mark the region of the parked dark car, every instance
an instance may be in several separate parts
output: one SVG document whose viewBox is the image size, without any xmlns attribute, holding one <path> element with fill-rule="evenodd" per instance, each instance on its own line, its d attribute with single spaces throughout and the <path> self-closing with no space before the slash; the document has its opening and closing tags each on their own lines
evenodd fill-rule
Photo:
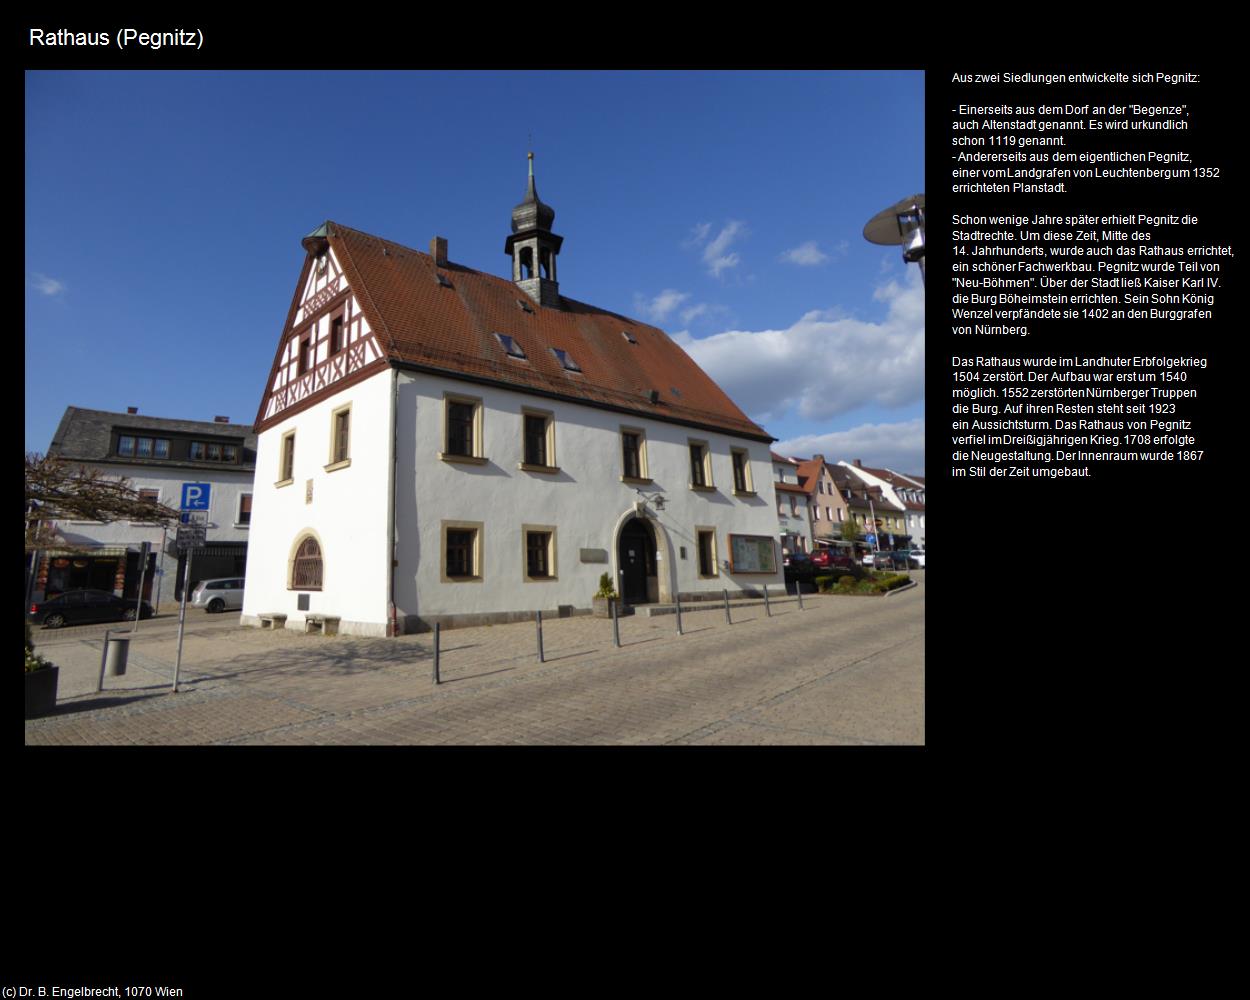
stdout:
<svg viewBox="0 0 1250 1000">
<path fill-rule="evenodd" d="M 798 579 L 806 581 L 812 579 L 817 571 L 811 556 L 801 552 L 794 552 L 784 556 L 784 577 L 787 582 Z"/>
<path fill-rule="evenodd" d="M 66 625 L 106 621 L 135 620 L 136 598 L 122 598 L 106 591 L 94 590 L 73 590 L 31 605 L 26 616 L 30 624 L 41 624 L 47 628 L 59 628 Z M 140 603 L 142 618 L 151 618 L 154 613 L 152 606 L 145 601 Z"/>
</svg>

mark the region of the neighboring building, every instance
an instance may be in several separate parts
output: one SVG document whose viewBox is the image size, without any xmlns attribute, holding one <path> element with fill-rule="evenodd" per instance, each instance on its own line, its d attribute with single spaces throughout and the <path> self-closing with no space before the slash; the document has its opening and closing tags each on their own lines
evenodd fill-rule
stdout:
<svg viewBox="0 0 1250 1000">
<path fill-rule="evenodd" d="M 127 414 L 70 407 L 66 410 L 47 455 L 130 481 L 131 487 L 176 510 L 181 506 L 184 484 L 208 484 L 207 547 L 195 553 L 191 562 L 191 587 L 201 579 L 242 574 L 246 560 L 257 441 L 250 426 L 230 424 L 224 416 L 208 422 L 140 416 L 133 407 Z M 148 541 L 152 549 L 143 582 L 144 599 L 169 601 L 181 597 L 184 560 L 174 548 L 174 528 L 123 520 L 114 522 L 56 521 L 63 547 L 42 551 L 33 591 L 35 599 L 78 588 L 109 590 L 121 596 L 134 597 L 139 588 L 141 544 Z"/>
<path fill-rule="evenodd" d="M 555 212 L 537 198 L 531 164 L 527 197 L 514 211 L 504 250 L 511 258 L 511 281 L 449 262 L 446 239 L 434 238 L 428 254 L 328 221 L 303 240 L 306 256 L 257 417 L 259 486 L 256 492 L 242 621 L 255 624 L 267 613 L 287 614 L 286 627 L 300 627 L 309 613 L 336 616 L 344 633 L 396 634 L 444 623 L 496 622 L 542 610 L 588 608 L 605 571 L 631 604 L 782 582 L 768 436 L 661 330 L 561 295 L 555 269 L 563 238 L 550 231 Z"/>
<path fill-rule="evenodd" d="M 842 538 L 841 525 L 847 516 L 847 507 L 832 472 L 823 455 L 818 454 L 809 459 L 798 462 L 796 471 L 799 484 L 807 494 L 812 538 L 816 545 L 828 545 Z"/>
<path fill-rule="evenodd" d="M 923 546 L 925 538 L 925 489 L 923 479 L 912 476 L 906 476 L 886 469 L 866 468 L 860 459 L 855 459 L 853 463 L 839 462 L 867 484 L 880 487 L 895 507 L 900 508 L 905 512 L 903 518 L 891 517 L 890 526 L 898 525 L 897 538 L 891 548 L 900 548 L 908 546 Z"/>
<path fill-rule="evenodd" d="M 846 507 L 846 518 L 854 520 L 858 526 L 861 538 L 868 548 L 887 550 L 902 546 L 892 543 L 891 535 L 901 538 L 904 525 L 904 508 L 891 500 L 880 486 L 868 484 L 846 465 L 841 463 L 827 468 Z M 876 535 L 876 543 L 867 541 L 870 535 Z"/>
<path fill-rule="evenodd" d="M 811 552 L 813 548 L 809 500 L 806 489 L 798 484 L 797 463 L 772 451 L 769 456 L 773 464 L 774 484 L 778 507 L 779 535 L 784 552 Z"/>
</svg>

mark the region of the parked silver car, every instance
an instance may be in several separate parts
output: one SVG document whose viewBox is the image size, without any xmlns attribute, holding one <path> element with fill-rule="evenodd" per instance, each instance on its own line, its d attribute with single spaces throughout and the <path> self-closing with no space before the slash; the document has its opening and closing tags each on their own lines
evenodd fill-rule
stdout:
<svg viewBox="0 0 1250 1000">
<path fill-rule="evenodd" d="M 204 609 L 211 614 L 227 610 L 240 610 L 243 602 L 244 579 L 235 577 L 204 580 L 197 585 L 192 594 L 189 602 L 192 606 Z"/>
</svg>

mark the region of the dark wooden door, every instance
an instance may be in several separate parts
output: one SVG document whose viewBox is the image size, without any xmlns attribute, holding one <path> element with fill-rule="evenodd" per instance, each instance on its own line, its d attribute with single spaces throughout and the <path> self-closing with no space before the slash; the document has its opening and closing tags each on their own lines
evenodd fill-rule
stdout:
<svg viewBox="0 0 1250 1000">
<path fill-rule="evenodd" d="M 635 519 L 627 523 L 621 532 L 618 548 L 618 560 L 621 571 L 622 598 L 626 604 L 648 603 L 647 577 L 654 573 L 655 557 L 655 544 L 649 527 L 642 521 Z"/>
</svg>

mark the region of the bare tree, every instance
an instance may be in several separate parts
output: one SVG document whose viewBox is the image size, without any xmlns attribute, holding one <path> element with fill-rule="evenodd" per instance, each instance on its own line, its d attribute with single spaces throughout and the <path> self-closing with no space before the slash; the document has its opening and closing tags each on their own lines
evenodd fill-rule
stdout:
<svg viewBox="0 0 1250 1000">
<path fill-rule="evenodd" d="M 109 478 L 99 471 L 35 453 L 25 455 L 25 551 L 53 547 L 58 543 L 52 522 L 60 520 L 113 521 L 125 519 L 168 525 L 178 520 L 179 512 L 154 500 L 141 497 L 126 478 Z"/>
</svg>

